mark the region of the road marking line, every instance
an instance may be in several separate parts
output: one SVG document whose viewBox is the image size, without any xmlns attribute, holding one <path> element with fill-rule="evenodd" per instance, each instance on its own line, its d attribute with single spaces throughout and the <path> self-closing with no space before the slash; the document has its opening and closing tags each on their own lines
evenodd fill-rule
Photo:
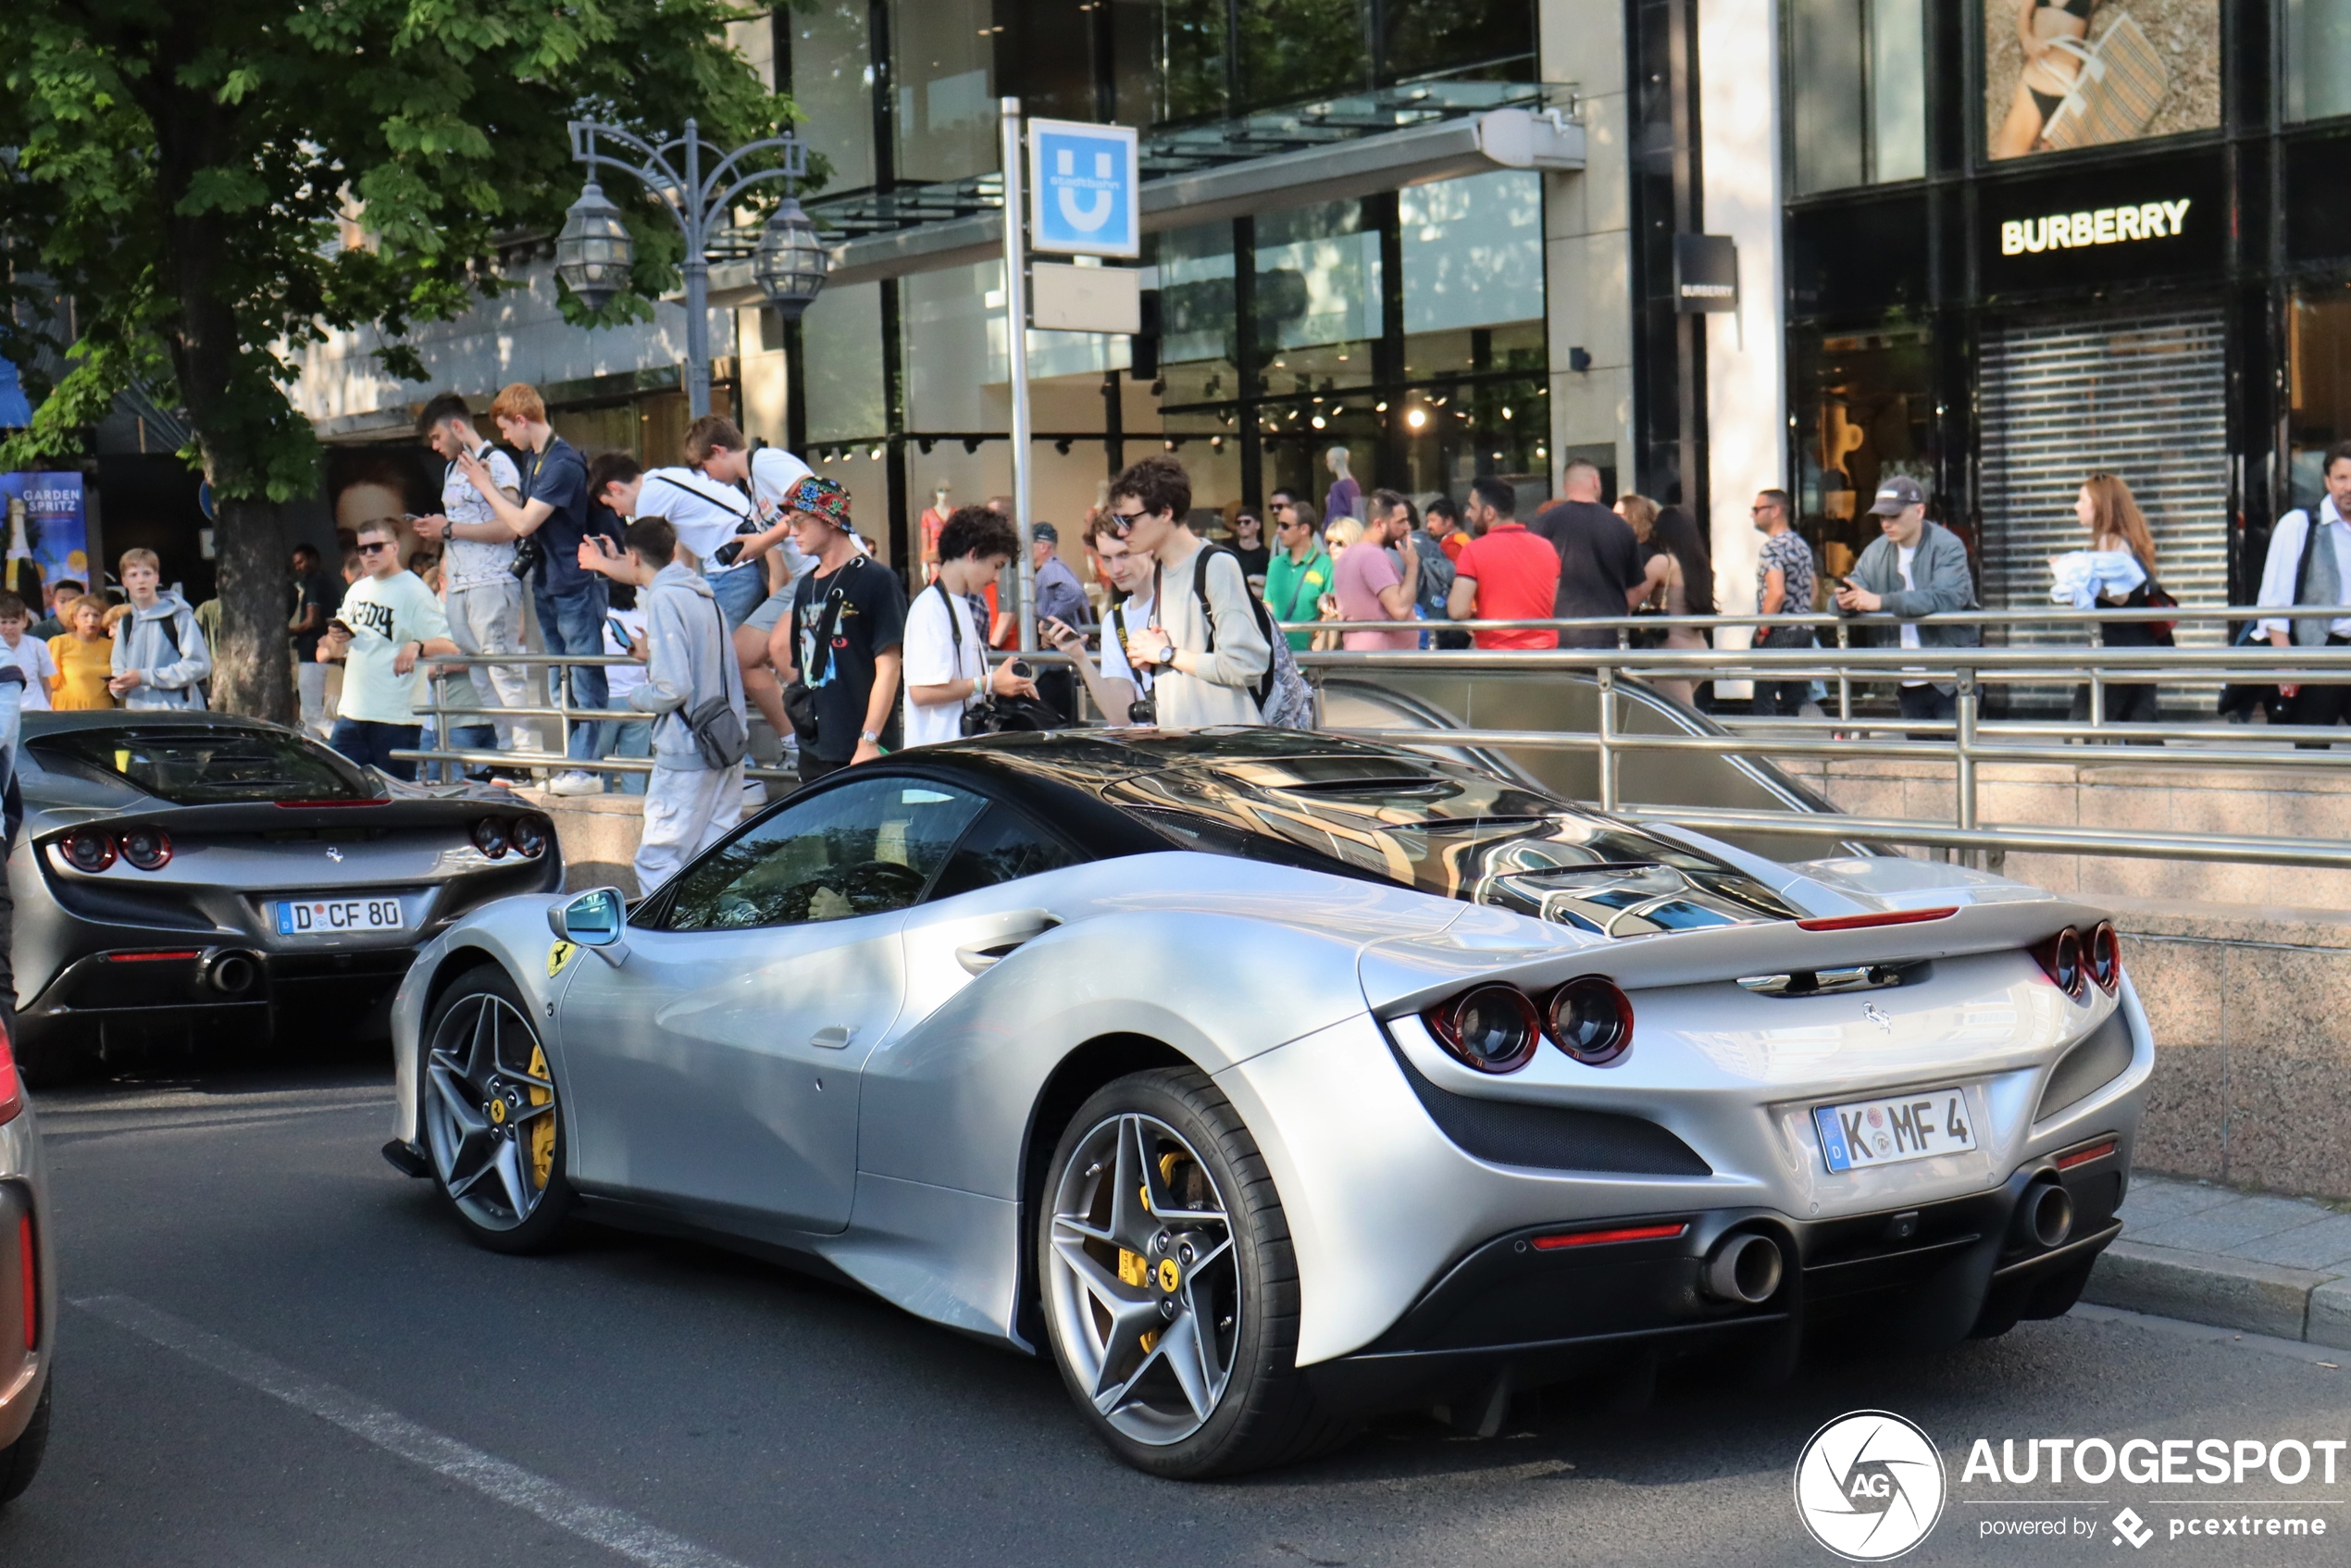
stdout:
<svg viewBox="0 0 2351 1568">
<path fill-rule="evenodd" d="M 650 1568 L 745 1568 L 742 1564 L 650 1524 L 633 1513 L 603 1503 L 425 1426 L 125 1295 L 76 1299 L 72 1305 L 336 1426 L 383 1450 Z"/>
</svg>

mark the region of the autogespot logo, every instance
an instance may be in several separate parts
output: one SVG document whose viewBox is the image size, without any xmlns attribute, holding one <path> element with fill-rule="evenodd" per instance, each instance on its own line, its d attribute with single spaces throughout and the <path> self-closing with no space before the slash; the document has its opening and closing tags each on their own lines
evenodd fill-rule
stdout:
<svg viewBox="0 0 2351 1568">
<path fill-rule="evenodd" d="M 1815 1539 L 1832 1553 L 1854 1562 L 1881 1562 L 1898 1557 L 1925 1538 L 1939 1519 L 1946 1500 L 1945 1475 L 1938 1451 L 1922 1429 L 1900 1415 L 1866 1410 L 1841 1416 L 1818 1430 L 1803 1449 L 1794 1477 L 1797 1514 Z"/>
</svg>

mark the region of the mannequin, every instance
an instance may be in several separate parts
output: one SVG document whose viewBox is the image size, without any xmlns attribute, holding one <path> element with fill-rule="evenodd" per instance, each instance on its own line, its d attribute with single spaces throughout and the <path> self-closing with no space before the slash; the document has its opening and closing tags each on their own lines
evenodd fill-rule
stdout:
<svg viewBox="0 0 2351 1568">
<path fill-rule="evenodd" d="M 1333 445 L 1325 453 L 1325 465 L 1336 479 L 1326 493 L 1324 512 L 1325 521 L 1340 516 L 1360 517 L 1362 492 L 1350 471 L 1350 451 L 1345 445 Z"/>
<path fill-rule="evenodd" d="M 934 488 L 931 506 L 923 512 L 919 520 L 922 537 L 921 555 L 926 583 L 937 579 L 939 571 L 939 539 L 952 509 L 949 504 L 950 487 L 942 482 Z"/>
</svg>

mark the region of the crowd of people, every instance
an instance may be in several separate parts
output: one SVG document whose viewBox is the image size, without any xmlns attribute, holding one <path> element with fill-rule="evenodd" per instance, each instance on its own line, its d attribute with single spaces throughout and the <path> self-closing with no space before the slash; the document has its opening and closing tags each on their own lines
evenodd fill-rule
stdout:
<svg viewBox="0 0 2351 1568">
<path fill-rule="evenodd" d="M 1039 670 L 1019 657 L 1014 581 L 1020 544 L 1007 499 L 952 508 L 942 489 L 922 518 L 921 587 L 914 592 L 853 525 L 849 492 L 782 450 L 753 444 L 723 416 L 694 420 L 679 464 L 648 468 L 623 451 L 584 456 L 554 431 L 536 390 L 516 383 L 487 410 L 494 442 L 454 392 L 426 404 L 417 433 L 443 463 L 439 511 L 356 528 L 337 584 L 311 545 L 296 546 L 291 637 L 303 722 L 350 758 L 408 779 L 417 750 L 455 749 L 474 777 L 525 781 L 504 759 L 540 749 L 536 694 L 524 654 L 527 604 L 540 648 L 562 660 L 548 680 L 574 711 L 633 716 L 569 723 L 568 761 L 547 783 L 559 795 L 620 789 L 645 795 L 641 878 L 648 886 L 731 827 L 765 792 L 745 781 L 753 715 L 765 719 L 804 782 L 891 752 L 990 728 L 1051 727 L 1079 717 L 1078 687 L 1108 724 L 1311 724 L 1312 701 L 1293 655 L 1313 650 L 1613 648 L 1618 628 L 1552 625 L 1568 618 L 1629 620 L 1636 647 L 1705 648 L 1707 628 L 1641 621 L 1713 616 L 1715 576 L 1704 534 L 1683 508 L 1628 492 L 1606 505 L 1598 467 L 1570 461 L 1558 496 L 1523 521 L 1513 483 L 1480 476 L 1461 501 L 1358 488 L 1337 447 L 1325 496 L 1274 491 L 1271 540 L 1253 513 L 1195 509 L 1189 475 L 1172 454 L 1146 457 L 1113 479 L 1082 529 L 1083 579 L 1048 521 L 1032 524 L 1029 565 L 1037 639 L 1067 660 Z M 1855 639 L 1923 650 L 1974 646 L 1978 628 L 1933 617 L 1977 604 L 1967 550 L 1910 477 L 1888 476 L 1868 509 L 1879 536 L 1826 575 L 1778 488 L 1755 496 L 1757 648 L 1808 649 L 1822 613 L 1875 617 Z M 29 707 L 190 708 L 206 705 L 218 602 L 195 607 L 163 583 L 155 554 L 133 549 L 118 561 L 122 603 L 60 581 L 41 621 L 19 597 L 0 592 L 0 646 L 25 675 Z M 2326 498 L 2274 530 L 2259 603 L 2287 614 L 2248 630 L 2283 647 L 2351 641 L 2351 444 L 2329 455 Z M 2121 611 L 2165 605 L 2150 527 L 2123 479 L 2100 472 L 2078 492 L 2084 547 L 2051 560 L 2054 602 Z M 1895 686 L 1906 719 L 1949 719 L 1954 686 L 1924 661 Z M 2332 724 L 2351 713 L 2350 686 L 2281 690 L 2282 717 Z M 1757 716 L 1818 713 L 1819 686 L 1802 679 L 1755 683 Z M 479 712 L 429 736 L 428 681 L 439 673 Z M 2150 685 L 2104 682 L 2108 721 L 2156 718 Z M 2168 644 L 2170 628 L 2144 617 L 2103 625 L 2108 646 Z M 1702 682 L 1667 678 L 1658 687 L 1686 704 L 1707 700 Z M 612 757 L 644 762 L 640 773 L 586 766 Z"/>
</svg>

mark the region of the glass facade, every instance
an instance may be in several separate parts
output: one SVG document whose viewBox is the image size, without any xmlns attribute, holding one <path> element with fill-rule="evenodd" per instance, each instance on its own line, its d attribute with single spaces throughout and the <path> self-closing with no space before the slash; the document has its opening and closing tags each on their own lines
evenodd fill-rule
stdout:
<svg viewBox="0 0 2351 1568">
<path fill-rule="evenodd" d="M 2283 117 L 2288 122 L 2300 122 L 2351 114 L 2351 0 L 2285 0 L 2283 21 L 2285 74 Z"/>
<path fill-rule="evenodd" d="M 1504 171 L 1339 201 L 1305 203 L 1146 235 L 1140 282 L 1156 310 L 1156 337 L 1028 333 L 1035 516 L 1072 532 L 1120 467 L 1149 450 L 1174 450 L 1192 471 L 1197 506 L 1227 517 L 1281 486 L 1323 499 L 1336 446 L 1360 484 L 1460 496 L 1477 473 L 1507 474 L 1538 495 L 1549 463 L 1541 179 Z M 1027 113 L 1158 127 L 1198 123 L 1432 76 L 1522 81 L 1532 77 L 1536 5 L 1526 0 L 820 0 L 790 10 L 790 84 L 833 172 L 825 197 L 963 180 L 979 208 L 993 201 L 1000 94 L 1019 95 Z M 989 260 L 826 290 L 797 332 L 793 437 L 817 469 L 850 483 L 861 528 L 903 561 L 914 518 L 945 492 L 950 507 L 1010 492 L 1010 390 L 1001 263 Z"/>
<path fill-rule="evenodd" d="M 1792 187 L 1799 194 L 1919 178 L 1925 172 L 1925 106 L 1923 0 L 1789 0 L 1786 14 Z"/>
</svg>

